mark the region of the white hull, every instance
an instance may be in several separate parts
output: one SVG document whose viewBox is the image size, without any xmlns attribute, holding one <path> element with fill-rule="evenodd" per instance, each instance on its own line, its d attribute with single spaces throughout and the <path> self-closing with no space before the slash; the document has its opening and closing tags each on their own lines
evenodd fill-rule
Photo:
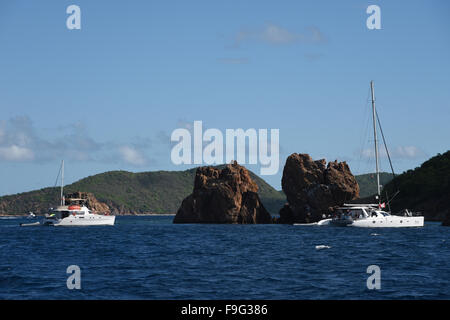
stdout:
<svg viewBox="0 0 450 320">
<path fill-rule="evenodd" d="M 71 216 L 61 219 L 45 219 L 43 223 L 44 225 L 61 226 L 104 226 L 108 225 L 113 226 L 115 222 L 115 216 L 109 216 L 94 214 L 91 214 L 83 216 Z"/>
<path fill-rule="evenodd" d="M 331 219 L 326 219 L 322 220 L 317 223 L 320 227 L 326 225 L 344 227 L 377 228 L 389 228 L 412 227 L 424 227 L 424 216 L 414 216 L 411 214 L 403 216 L 396 215 L 392 215 L 387 212 L 377 209 L 372 205 L 357 205 L 355 206 L 350 206 L 339 208 L 335 217 Z"/>
<path fill-rule="evenodd" d="M 380 228 L 380 227 L 384 228 L 389 227 L 393 228 L 408 227 L 424 227 L 424 217 L 422 216 L 415 217 L 397 216 L 392 215 L 385 217 L 373 217 L 357 220 L 347 226 L 355 227 L 370 228 Z"/>
<path fill-rule="evenodd" d="M 90 212 L 85 206 L 76 208 L 73 211 L 71 207 L 64 206 L 57 209 L 53 214 L 47 215 L 42 222 L 43 225 L 59 227 L 72 227 L 95 226 L 113 226 L 116 219 L 116 217 L 114 216 L 99 214 Z"/>
</svg>

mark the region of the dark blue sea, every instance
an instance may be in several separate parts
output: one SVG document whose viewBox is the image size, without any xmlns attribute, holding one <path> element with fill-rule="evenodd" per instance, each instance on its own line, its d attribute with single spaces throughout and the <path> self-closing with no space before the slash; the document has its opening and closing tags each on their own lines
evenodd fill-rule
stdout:
<svg viewBox="0 0 450 320">
<path fill-rule="evenodd" d="M 279 225 L 173 225 L 171 216 L 118 216 L 114 227 L 19 227 L 19 223 L 31 221 L 20 218 L 0 218 L 0 299 L 450 299 L 450 229 L 437 223 L 427 223 L 424 228 L 374 229 Z M 81 289 L 68 290 L 66 283 L 69 276 L 66 272 L 69 265 L 78 265 L 81 271 Z M 369 265 L 379 265 L 381 290 L 369 290 L 366 285 Z"/>
</svg>

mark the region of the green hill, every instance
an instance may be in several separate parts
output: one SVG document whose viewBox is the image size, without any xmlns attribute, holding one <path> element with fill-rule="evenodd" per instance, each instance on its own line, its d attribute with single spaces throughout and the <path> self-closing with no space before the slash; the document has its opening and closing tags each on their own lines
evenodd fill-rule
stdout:
<svg viewBox="0 0 450 320">
<path fill-rule="evenodd" d="M 112 171 L 99 174 L 82 179 L 64 187 L 64 194 L 80 191 L 93 193 L 98 200 L 107 204 L 114 213 L 133 213 L 137 214 L 150 213 L 176 213 L 183 199 L 192 192 L 196 168 L 184 171 L 164 171 L 133 173 L 125 171 Z M 40 214 L 45 213 L 50 206 L 58 204 L 59 194 L 59 188 L 46 188 L 19 194 L 0 197 L 0 214 L 19 214 L 31 211 Z M 259 185 L 259 194 L 262 202 L 269 212 L 277 213 L 286 200 L 283 194 L 273 188 L 262 179 L 250 172 L 251 177 Z"/>
<path fill-rule="evenodd" d="M 355 176 L 356 179 L 360 188 L 360 198 L 365 198 L 377 194 L 377 188 L 376 173 L 370 173 L 368 174 L 364 174 Z M 383 186 L 389 183 L 393 178 L 393 174 L 385 172 L 380 172 L 380 184 Z"/>
<path fill-rule="evenodd" d="M 394 212 L 406 208 L 422 212 L 427 220 L 436 220 L 440 221 L 449 216 L 450 200 L 450 150 L 443 154 L 439 154 L 428 160 L 418 167 L 413 170 L 409 170 L 396 177 L 393 181 L 387 184 L 383 190 L 383 195 L 386 190 L 391 195 L 398 189 L 400 191 L 390 204 Z"/>
</svg>

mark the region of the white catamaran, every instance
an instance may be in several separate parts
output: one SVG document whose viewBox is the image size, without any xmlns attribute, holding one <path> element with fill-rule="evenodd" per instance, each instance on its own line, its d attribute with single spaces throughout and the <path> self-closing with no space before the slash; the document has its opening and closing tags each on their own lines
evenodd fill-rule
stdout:
<svg viewBox="0 0 450 320">
<path fill-rule="evenodd" d="M 381 202 L 381 191 L 379 171 L 379 159 L 377 133 L 377 117 L 375 105 L 375 101 L 373 81 L 370 82 L 371 89 L 372 110 L 373 120 L 374 134 L 375 150 L 377 186 L 377 196 L 378 204 L 344 204 L 344 206 L 337 209 L 336 213 L 333 218 L 324 219 L 318 222 L 318 225 L 350 226 L 355 227 L 424 227 L 424 216 L 414 216 L 411 212 L 406 209 L 403 211 L 403 215 L 393 215 L 383 210 L 385 204 Z"/>
<path fill-rule="evenodd" d="M 61 179 L 60 204 L 58 207 L 50 209 L 49 213 L 45 215 L 44 219 L 40 223 L 30 224 L 28 225 L 36 225 L 36 224 L 52 226 L 87 226 L 114 225 L 115 221 L 115 216 L 106 214 L 97 214 L 88 209 L 86 205 L 87 200 L 85 199 L 73 198 L 65 199 L 63 194 L 64 180 L 64 159 L 61 164 Z M 22 225 L 26 227 L 26 224 Z"/>
</svg>

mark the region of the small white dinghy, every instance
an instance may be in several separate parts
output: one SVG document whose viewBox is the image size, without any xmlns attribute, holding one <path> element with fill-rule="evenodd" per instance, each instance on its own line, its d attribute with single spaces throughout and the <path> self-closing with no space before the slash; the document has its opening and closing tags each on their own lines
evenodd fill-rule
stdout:
<svg viewBox="0 0 450 320">
<path fill-rule="evenodd" d="M 312 222 L 314 223 L 295 223 L 292 225 L 301 226 L 313 226 L 319 224 L 316 222 Z"/>
<path fill-rule="evenodd" d="M 39 226 L 42 224 L 39 222 L 35 222 L 33 223 L 22 223 L 19 225 L 24 227 L 27 226 Z"/>
</svg>

